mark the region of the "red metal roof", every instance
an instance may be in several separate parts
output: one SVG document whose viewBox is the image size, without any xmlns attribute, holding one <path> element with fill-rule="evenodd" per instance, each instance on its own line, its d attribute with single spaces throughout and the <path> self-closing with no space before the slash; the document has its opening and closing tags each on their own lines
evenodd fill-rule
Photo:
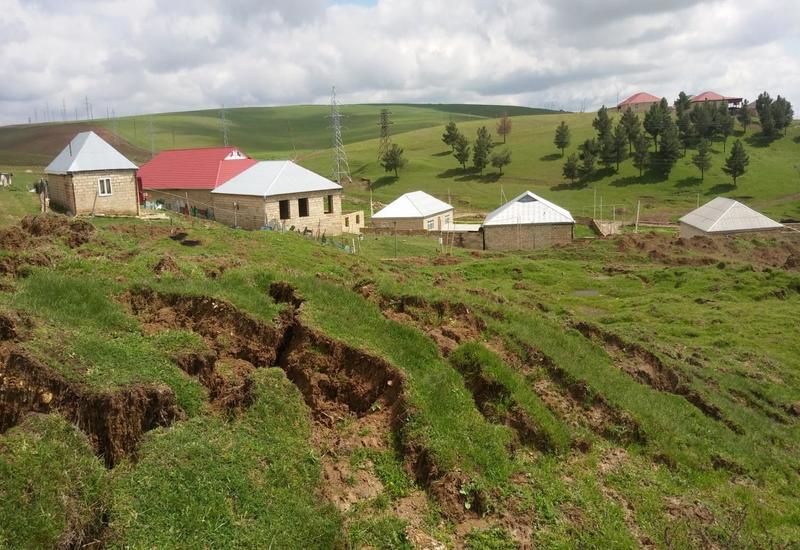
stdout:
<svg viewBox="0 0 800 550">
<path fill-rule="evenodd" d="M 660 102 L 660 98 L 646 92 L 638 92 L 621 102 L 618 107 L 635 104 L 646 103 L 656 103 Z"/>
<path fill-rule="evenodd" d="M 741 101 L 742 98 L 738 97 L 733 97 L 723 96 L 715 92 L 711 91 L 707 91 L 700 94 L 693 96 L 690 100 L 690 102 L 715 101 Z"/>
<path fill-rule="evenodd" d="M 191 189 L 212 190 L 253 165 L 257 162 L 234 147 L 182 149 L 162 151 L 150 161 L 139 168 L 138 176 L 143 190 L 168 189 Z M 239 154 L 242 158 L 225 158 L 232 154 Z"/>
</svg>

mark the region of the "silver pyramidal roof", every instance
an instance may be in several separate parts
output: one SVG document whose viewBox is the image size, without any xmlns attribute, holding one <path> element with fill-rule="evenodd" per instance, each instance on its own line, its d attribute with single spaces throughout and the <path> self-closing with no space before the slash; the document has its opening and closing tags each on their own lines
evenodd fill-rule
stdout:
<svg viewBox="0 0 800 550">
<path fill-rule="evenodd" d="M 453 206 L 430 195 L 422 191 L 414 191 L 402 195 L 374 214 L 372 219 L 421 218 L 426 217 L 452 210 Z"/>
<path fill-rule="evenodd" d="M 774 229 L 783 227 L 781 224 L 737 201 L 724 197 L 717 197 L 682 217 L 679 221 L 708 233 L 720 233 Z"/>
<path fill-rule="evenodd" d="M 326 178 L 291 161 L 262 161 L 255 164 L 213 190 L 212 193 L 221 194 L 242 195 L 264 197 L 289 194 L 343 189 L 340 185 Z"/>
<path fill-rule="evenodd" d="M 46 168 L 45 173 L 61 174 L 90 171 L 121 170 L 136 170 L 137 166 L 99 136 L 91 131 L 78 133 L 70 142 Z"/>
<path fill-rule="evenodd" d="M 484 221 L 483 226 L 530 224 L 541 224 L 576 223 L 569 211 L 529 191 L 526 191 L 487 215 Z"/>
</svg>

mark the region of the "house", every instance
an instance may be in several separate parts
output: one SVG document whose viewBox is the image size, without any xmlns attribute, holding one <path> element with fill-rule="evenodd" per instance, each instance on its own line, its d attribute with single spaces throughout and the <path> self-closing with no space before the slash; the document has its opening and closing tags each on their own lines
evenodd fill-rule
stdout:
<svg viewBox="0 0 800 550">
<path fill-rule="evenodd" d="M 573 238 L 575 221 L 569 211 L 546 200 L 530 191 L 526 191 L 487 215 L 482 225 L 484 249 L 502 251 L 535 249 L 563 243 L 570 243 Z"/>
<path fill-rule="evenodd" d="M 298 165 L 291 161 L 260 161 L 215 188 L 211 193 L 215 219 L 230 226 L 251 229 L 266 227 L 291 229 L 319 236 L 325 235 L 329 236 L 341 234 L 343 229 L 341 205 L 342 187 L 326 178 Z"/>
<path fill-rule="evenodd" d="M 741 203 L 732 199 L 723 197 L 717 197 L 712 200 L 680 218 L 680 236 L 686 238 L 697 236 L 713 236 L 770 231 L 782 228 L 782 225 Z"/>
<path fill-rule="evenodd" d="M 714 106 L 718 106 L 720 104 L 725 104 L 730 109 L 738 109 L 741 105 L 742 101 L 742 97 L 734 97 L 722 96 L 722 95 L 712 91 L 706 91 L 690 98 L 690 103 L 692 106 L 708 102 L 714 104 Z"/>
<path fill-rule="evenodd" d="M 623 112 L 629 108 L 630 108 L 633 113 L 644 113 L 648 111 L 652 105 L 660 103 L 661 98 L 655 96 L 646 92 L 639 92 L 629 97 L 620 103 L 616 107 L 619 112 Z"/>
<path fill-rule="evenodd" d="M 454 207 L 422 191 L 413 191 L 400 196 L 372 216 L 372 226 L 379 228 L 389 228 L 403 230 L 416 230 L 439 231 L 445 229 L 452 224 Z"/>
<path fill-rule="evenodd" d="M 168 209 L 180 212 L 201 211 L 212 217 L 213 213 L 211 191 L 240 173 L 256 164 L 254 160 L 235 147 L 213 147 L 207 148 L 179 149 L 162 151 L 139 169 L 138 176 L 143 202 L 162 205 Z"/>
<path fill-rule="evenodd" d="M 92 131 L 77 134 L 46 168 L 50 202 L 72 215 L 94 214 L 101 215 L 138 215 L 139 209 L 136 176 L 137 166 L 99 136 Z"/>
</svg>

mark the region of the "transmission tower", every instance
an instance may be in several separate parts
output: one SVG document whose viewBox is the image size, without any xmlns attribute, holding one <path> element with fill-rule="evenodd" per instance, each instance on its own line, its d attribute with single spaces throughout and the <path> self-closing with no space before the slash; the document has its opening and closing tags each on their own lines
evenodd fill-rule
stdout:
<svg viewBox="0 0 800 550">
<path fill-rule="evenodd" d="M 229 144 L 228 122 L 227 120 L 224 105 L 224 103 L 220 112 L 221 123 L 223 134 L 223 144 L 226 148 Z"/>
<path fill-rule="evenodd" d="M 330 115 L 333 134 L 334 164 L 332 180 L 340 184 L 345 181 L 352 183 L 349 166 L 343 144 L 341 133 L 341 116 L 339 112 L 339 106 L 336 97 L 335 87 L 332 87 L 331 104 L 331 111 Z"/>
<path fill-rule="evenodd" d="M 391 143 L 390 132 L 390 125 L 394 123 L 390 121 L 389 116 L 392 113 L 387 109 L 381 109 L 380 114 L 380 120 L 379 124 L 380 128 L 380 141 L 378 151 L 378 157 L 380 160 L 389 149 Z"/>
</svg>

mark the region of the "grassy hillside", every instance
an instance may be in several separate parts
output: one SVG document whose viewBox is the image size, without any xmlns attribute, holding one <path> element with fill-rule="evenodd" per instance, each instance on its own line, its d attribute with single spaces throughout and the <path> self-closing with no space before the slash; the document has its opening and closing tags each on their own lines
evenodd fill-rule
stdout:
<svg viewBox="0 0 800 550">
<path fill-rule="evenodd" d="M 0 547 L 78 546 L 99 541 L 110 547 L 160 547 L 181 539 L 194 546 L 337 548 L 486 547 L 785 547 L 800 538 L 800 385 L 798 329 L 800 242 L 792 236 L 685 241 L 661 234 L 630 235 L 523 254 L 470 253 L 437 254 L 435 239 L 367 238 L 356 255 L 294 234 L 238 231 L 180 218 L 160 222 L 96 220 L 94 224 L 50 218 L 28 220 L 0 231 L 0 432 Z"/>
</svg>

